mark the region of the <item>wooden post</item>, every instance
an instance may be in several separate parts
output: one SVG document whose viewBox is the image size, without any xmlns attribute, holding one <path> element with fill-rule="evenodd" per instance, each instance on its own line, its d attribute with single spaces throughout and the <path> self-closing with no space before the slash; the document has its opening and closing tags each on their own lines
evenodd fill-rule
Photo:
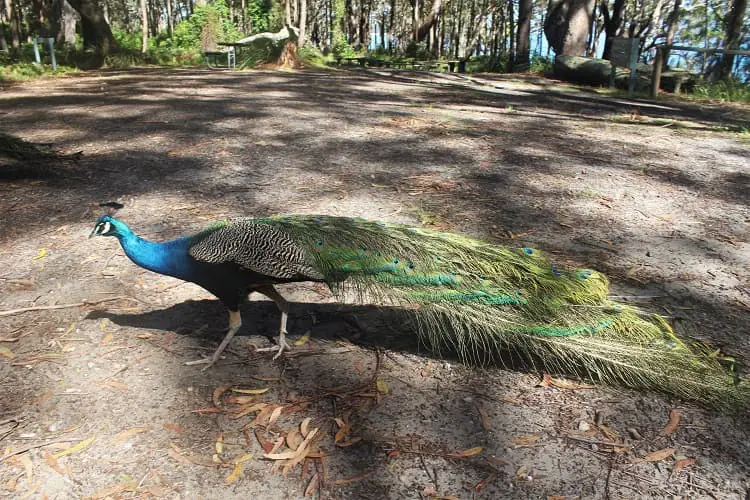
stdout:
<svg viewBox="0 0 750 500">
<path fill-rule="evenodd" d="M 663 61 L 664 51 L 663 53 L 664 46 L 656 46 L 656 56 L 653 65 L 653 70 L 651 86 L 651 98 L 657 98 L 659 90 L 662 71 Z"/>
</svg>

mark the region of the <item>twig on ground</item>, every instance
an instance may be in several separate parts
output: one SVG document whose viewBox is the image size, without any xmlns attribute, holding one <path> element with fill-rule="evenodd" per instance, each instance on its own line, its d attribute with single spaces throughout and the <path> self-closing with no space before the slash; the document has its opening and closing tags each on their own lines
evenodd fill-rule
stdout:
<svg viewBox="0 0 750 500">
<path fill-rule="evenodd" d="M 51 310 L 80 307 L 89 306 L 111 301 L 128 299 L 133 300 L 129 297 L 119 296 L 93 301 L 83 301 L 78 303 L 54 305 L 52 306 L 35 306 L 31 307 L 0 311 L 0 316 L 7 316 L 29 312 L 38 311 Z"/>
</svg>

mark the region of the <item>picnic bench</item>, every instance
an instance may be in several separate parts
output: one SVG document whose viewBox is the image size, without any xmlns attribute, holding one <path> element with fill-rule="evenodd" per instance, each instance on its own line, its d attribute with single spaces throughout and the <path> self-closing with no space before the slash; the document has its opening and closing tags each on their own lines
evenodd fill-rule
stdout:
<svg viewBox="0 0 750 500">
<path fill-rule="evenodd" d="M 216 45 L 227 47 L 223 50 L 213 51 L 205 51 L 202 53 L 205 61 L 208 68 L 215 69 L 213 68 L 224 67 L 218 63 L 219 58 L 226 57 L 226 68 L 231 69 L 236 69 L 236 51 L 235 47 L 242 44 L 220 42 Z"/>
<path fill-rule="evenodd" d="M 381 59 L 373 57 L 359 56 L 353 57 L 336 57 L 336 64 L 340 66 L 345 65 L 349 66 L 356 65 L 363 67 L 403 69 L 408 69 L 416 71 L 439 71 L 446 70 L 451 73 L 455 72 L 462 73 L 466 72 L 466 60 L 417 60 L 413 58 Z"/>
</svg>

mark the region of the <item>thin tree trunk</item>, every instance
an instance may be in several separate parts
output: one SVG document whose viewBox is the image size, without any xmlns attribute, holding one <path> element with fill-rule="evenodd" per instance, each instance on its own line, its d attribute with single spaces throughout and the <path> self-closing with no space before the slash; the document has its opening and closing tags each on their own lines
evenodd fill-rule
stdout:
<svg viewBox="0 0 750 500">
<path fill-rule="evenodd" d="M 173 16 L 172 11 L 172 0 L 166 0 L 167 22 L 168 34 L 170 38 L 173 36 L 174 24 Z M 244 0 L 243 1 L 243 25 L 244 23 Z"/>
<path fill-rule="evenodd" d="M 515 42 L 515 37 L 513 36 L 515 32 L 514 19 L 514 7 L 513 0 L 507 0 L 507 15 L 510 37 L 510 48 L 508 54 L 508 64 L 507 71 L 512 72 L 513 70 L 514 61 L 516 57 Z"/>
<path fill-rule="evenodd" d="M 9 52 L 9 49 L 5 37 L 3 27 L 3 25 L 0 21 L 0 51 L 3 52 Z"/>
<path fill-rule="evenodd" d="M 299 17 L 299 25 L 298 46 L 301 48 L 305 44 L 307 17 L 307 0 L 300 0 Z"/>
<path fill-rule="evenodd" d="M 389 21 L 389 53 L 393 53 L 393 44 L 395 37 L 394 20 L 395 22 L 396 4 L 396 0 L 391 0 L 390 8 Z"/>
<path fill-rule="evenodd" d="M 675 0 L 673 8 L 667 19 L 667 32 L 665 38 L 665 44 L 669 47 L 673 42 L 677 27 L 681 5 L 681 0 Z M 670 49 L 668 48 L 664 50 L 662 63 L 665 70 L 668 66 L 668 61 L 670 54 Z"/>
<path fill-rule="evenodd" d="M 512 71 L 526 71 L 529 69 L 530 57 L 530 34 L 533 0 L 519 0 L 518 23 L 516 49 L 516 56 L 513 65 Z"/>
<path fill-rule="evenodd" d="M 419 0 L 412 0 L 413 10 L 413 18 L 412 16 L 413 24 L 413 31 L 414 41 L 417 42 L 419 41 L 419 20 L 420 16 L 419 9 Z"/>
<path fill-rule="evenodd" d="M 149 35 L 148 28 L 148 20 L 146 0 L 140 0 L 140 5 L 142 28 L 142 48 L 141 52 L 145 54 L 148 49 L 148 39 Z"/>
<path fill-rule="evenodd" d="M 724 41 L 724 48 L 736 50 L 739 48 L 742 36 L 743 24 L 746 9 L 747 11 L 748 0 L 733 0 L 732 7 L 727 18 L 727 22 L 726 35 Z M 735 56 L 734 54 L 723 54 L 719 68 L 719 74 L 722 79 L 726 80 L 731 77 Z"/>
<path fill-rule="evenodd" d="M 602 0 L 600 4 L 600 12 L 602 13 L 605 30 L 605 42 L 602 59 L 610 59 L 612 43 L 613 39 L 619 35 L 623 24 L 623 20 L 625 12 L 626 4 L 626 0 L 615 0 L 613 6 L 611 15 L 608 8 L 607 0 Z"/>
<path fill-rule="evenodd" d="M 18 17 L 14 0 L 5 0 L 5 8 L 10 27 L 11 41 L 11 45 L 14 50 L 20 49 L 20 29 Z"/>
</svg>

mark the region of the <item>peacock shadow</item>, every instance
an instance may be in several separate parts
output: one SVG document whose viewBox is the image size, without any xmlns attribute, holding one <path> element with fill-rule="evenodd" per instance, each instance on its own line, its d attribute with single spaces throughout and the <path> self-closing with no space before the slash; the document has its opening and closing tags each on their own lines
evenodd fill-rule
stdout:
<svg viewBox="0 0 750 500">
<path fill-rule="evenodd" d="M 364 347 L 389 349 L 425 355 L 427 351 L 417 336 L 416 327 L 406 312 L 398 308 L 378 306 L 293 302 L 287 326 L 292 341 L 297 337 L 307 333 L 317 340 L 335 341 L 345 339 Z M 88 313 L 87 319 L 107 319 L 119 326 L 153 330 L 172 331 L 180 335 L 220 342 L 227 330 L 227 313 L 221 302 L 214 300 L 188 300 L 165 308 L 136 313 L 121 313 L 99 310 Z M 278 336 L 280 313 L 275 304 L 269 301 L 252 301 L 242 306 L 241 311 L 243 324 L 236 336 L 264 336 L 270 339 Z"/>
<path fill-rule="evenodd" d="M 488 365 L 521 372 L 540 372 L 543 365 L 540 360 L 517 356 L 509 351 L 483 360 L 474 356 L 467 359 L 445 345 L 434 348 L 420 339 L 414 318 L 409 310 L 397 307 L 332 303 L 316 303 L 292 302 L 287 326 L 288 334 L 292 342 L 298 337 L 307 333 L 317 341 L 333 341 L 346 340 L 365 348 L 389 350 L 473 365 Z M 119 326 L 142 329 L 168 331 L 209 342 L 206 347 L 215 348 L 226 333 L 228 321 L 226 310 L 218 300 L 188 300 L 165 308 L 136 313 L 121 313 L 99 310 L 88 313 L 87 319 L 107 319 Z M 275 344 L 280 323 L 280 313 L 273 301 L 250 301 L 241 307 L 243 325 L 236 337 L 265 336 L 270 345 Z"/>
</svg>

